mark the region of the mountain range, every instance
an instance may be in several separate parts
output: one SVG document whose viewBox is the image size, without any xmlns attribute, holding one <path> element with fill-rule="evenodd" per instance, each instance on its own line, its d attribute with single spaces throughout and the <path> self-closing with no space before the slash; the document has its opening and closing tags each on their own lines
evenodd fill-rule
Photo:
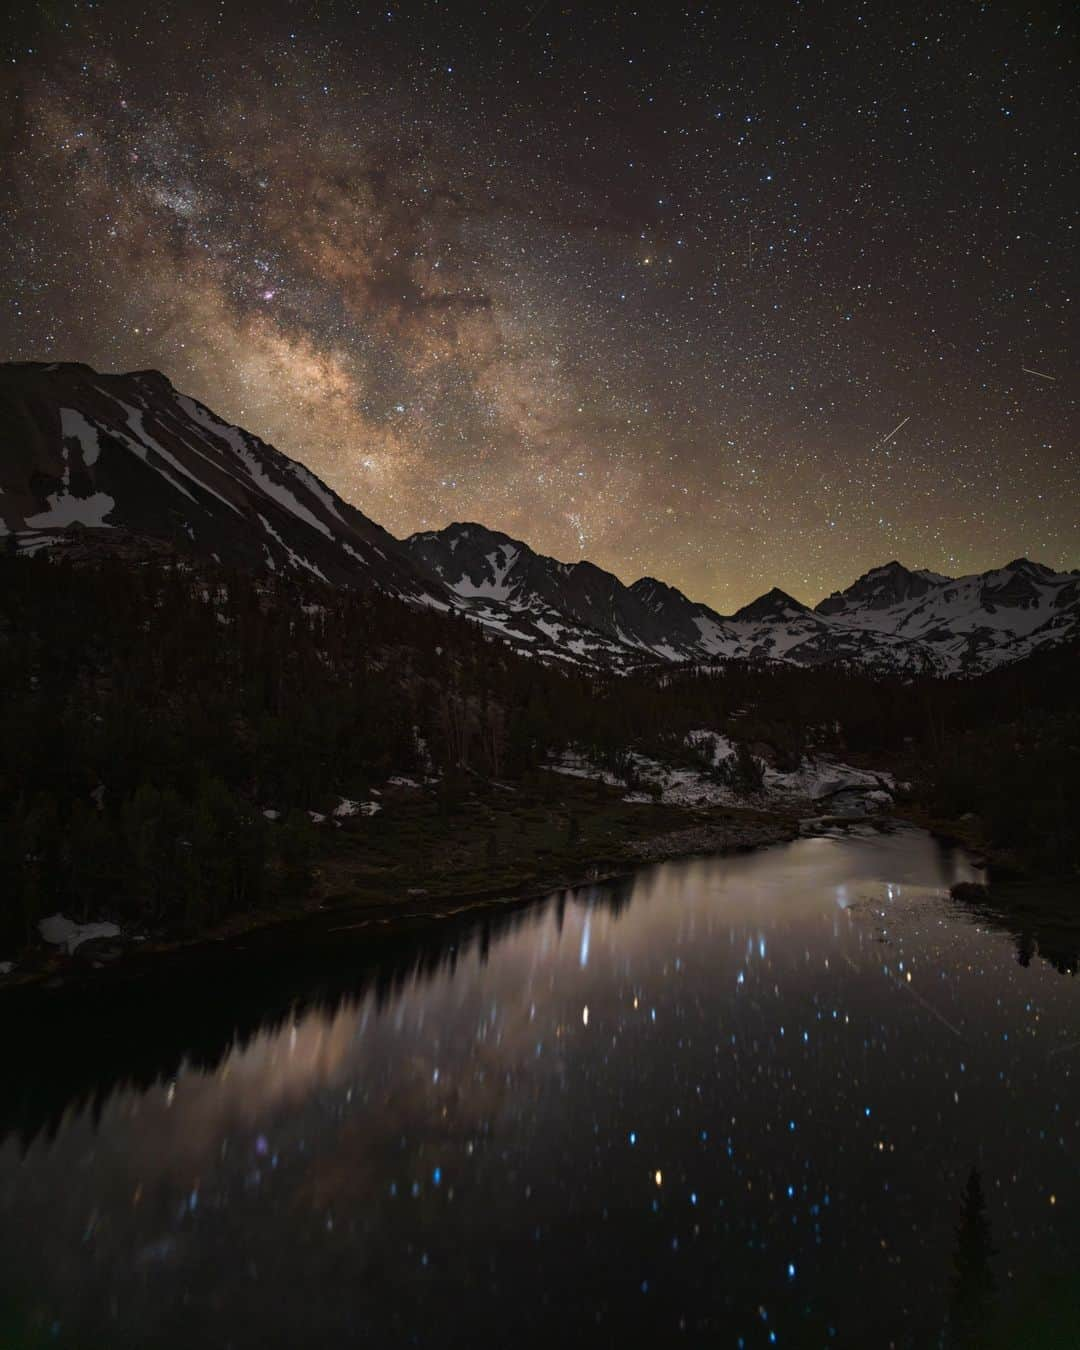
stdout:
<svg viewBox="0 0 1080 1350">
<path fill-rule="evenodd" d="M 268 570 L 335 585 L 378 588 L 411 604 L 464 613 L 525 655 L 621 671 L 645 664 L 774 661 L 803 665 L 845 664 L 887 673 L 970 675 L 1021 659 L 1038 650 L 1080 641 L 1080 571 L 1062 573 L 1023 558 L 983 573 L 955 578 L 889 561 L 811 608 L 776 588 L 726 617 L 651 576 L 628 585 L 588 561 L 564 563 L 536 552 L 525 543 L 476 523 L 458 523 L 398 540 L 347 502 L 301 464 L 177 390 L 161 372 L 103 375 L 80 363 L 12 363 L 0 366 L 0 533 L 8 549 L 29 552 L 95 548 L 162 548 L 253 571 Z"/>
</svg>

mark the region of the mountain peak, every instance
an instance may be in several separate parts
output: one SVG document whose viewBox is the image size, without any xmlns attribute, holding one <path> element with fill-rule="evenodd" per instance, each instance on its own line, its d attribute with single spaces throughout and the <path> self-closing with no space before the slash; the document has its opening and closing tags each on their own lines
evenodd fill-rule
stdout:
<svg viewBox="0 0 1080 1350">
<path fill-rule="evenodd" d="M 731 617 L 733 621 L 756 621 L 794 618 L 811 612 L 809 608 L 779 588 L 774 587 L 767 592 L 738 610 Z"/>
<path fill-rule="evenodd" d="M 170 379 L 161 371 L 155 368 L 149 368 L 132 372 L 126 377 L 144 384 L 153 385 L 169 391 L 174 391 L 174 387 Z"/>
<path fill-rule="evenodd" d="M 466 519 L 398 541 L 333 492 L 315 473 L 175 388 L 161 371 L 103 374 L 82 363 L 27 362 L 0 365 L 0 534 L 22 554 L 55 548 L 56 556 L 89 562 L 105 553 L 137 564 L 164 551 L 251 571 L 290 574 L 305 584 L 374 588 L 422 606 L 463 613 L 532 658 L 624 671 L 648 663 L 761 660 L 809 666 L 842 661 L 890 672 L 976 673 L 1017 659 L 1043 646 L 1060 646 L 1080 635 L 1080 573 L 1056 573 L 1024 556 L 978 576 L 952 579 L 890 559 L 818 605 L 816 612 L 776 587 L 726 618 L 655 577 L 643 576 L 630 586 L 588 560 L 563 563 L 494 528 Z"/>
<path fill-rule="evenodd" d="M 651 576 L 643 576 L 629 585 L 629 590 L 641 599 L 649 603 L 660 603 L 669 598 L 676 598 L 685 599 L 682 592 L 669 584 Z"/>
<path fill-rule="evenodd" d="M 871 568 L 843 591 L 834 592 L 815 606 L 815 612 L 823 616 L 845 615 L 855 610 L 885 610 L 903 602 L 922 596 L 934 587 L 942 584 L 949 579 L 924 571 L 913 571 L 895 559 L 885 564 Z"/>
<path fill-rule="evenodd" d="M 440 530 L 429 532 L 445 536 L 472 536 L 499 537 L 517 543 L 522 541 L 512 540 L 501 532 L 481 523 L 473 521 L 455 521 L 449 523 Z"/>
<path fill-rule="evenodd" d="M 1046 577 L 1055 575 L 1052 569 L 1043 564 L 1030 560 L 1025 556 L 1021 556 L 1006 564 L 1001 570 L 1016 573 L 1021 573 L 1031 576 Z"/>
<path fill-rule="evenodd" d="M 454 521 L 438 529 L 419 531 L 405 539 L 404 543 L 410 547 L 414 541 L 435 542 L 453 551 L 465 545 L 472 547 L 485 548 L 510 546 L 522 552 L 531 552 L 527 544 L 503 532 L 475 521 Z"/>
<path fill-rule="evenodd" d="M 166 375 L 156 370 L 104 375 L 81 363 L 19 363 L 0 366 L 0 533 L 22 535 L 36 548 L 68 548 L 70 527 L 106 536 L 121 532 L 162 541 L 180 552 L 247 569 L 286 572 L 327 584 L 367 587 L 446 606 L 443 588 L 408 559 L 392 536 L 330 490 L 314 473 L 175 389 Z"/>
</svg>

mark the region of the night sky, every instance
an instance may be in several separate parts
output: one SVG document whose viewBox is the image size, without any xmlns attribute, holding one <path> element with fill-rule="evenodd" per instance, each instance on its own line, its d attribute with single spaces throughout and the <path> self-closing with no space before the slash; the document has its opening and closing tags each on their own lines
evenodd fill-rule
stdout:
<svg viewBox="0 0 1080 1350">
<path fill-rule="evenodd" d="M 568 560 L 585 555 L 629 581 L 651 573 L 724 610 L 775 584 L 810 602 L 890 558 L 951 573 L 985 569 L 1023 553 L 1056 567 L 1080 566 L 1080 430 L 1076 394 L 1077 27 L 1072 6 L 997 3 L 644 5 L 267 4 L 26 4 L 4 31 L 0 358 L 85 361 L 107 371 L 159 367 L 181 388 L 308 464 L 362 510 L 398 534 L 471 518 Z"/>
</svg>

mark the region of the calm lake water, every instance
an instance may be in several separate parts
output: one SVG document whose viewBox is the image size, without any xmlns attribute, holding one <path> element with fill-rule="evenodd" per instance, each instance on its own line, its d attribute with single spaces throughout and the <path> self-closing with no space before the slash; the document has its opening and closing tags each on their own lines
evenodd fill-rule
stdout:
<svg viewBox="0 0 1080 1350">
<path fill-rule="evenodd" d="M 208 971 L 182 1008 L 167 981 L 143 993 L 142 1016 L 117 1007 L 84 1017 L 40 1057 L 36 1080 L 11 1083 L 0 1171 L 0 1344 L 131 1347 L 664 1345 L 921 1346 L 945 1344 L 962 1191 L 973 1166 L 980 1172 L 992 1245 L 996 1320 L 1044 1303 L 1079 1267 L 1080 986 L 1051 965 L 946 900 L 949 884 L 978 876 L 961 854 L 907 828 L 886 836 L 811 839 L 742 856 L 660 864 L 619 883 L 569 892 L 521 912 L 446 925 L 376 951 L 347 933 L 312 951 L 252 957 L 252 972 Z"/>
</svg>

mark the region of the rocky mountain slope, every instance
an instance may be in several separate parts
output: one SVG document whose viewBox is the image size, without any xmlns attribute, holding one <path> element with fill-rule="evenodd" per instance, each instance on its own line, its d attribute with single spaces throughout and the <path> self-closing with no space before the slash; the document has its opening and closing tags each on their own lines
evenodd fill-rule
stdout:
<svg viewBox="0 0 1080 1350">
<path fill-rule="evenodd" d="M 978 671 L 1010 662 L 1040 650 L 1080 639 L 1080 571 L 1057 573 L 1043 565 L 1021 557 L 1000 568 L 956 579 L 925 571 L 911 572 L 896 561 L 870 571 L 845 591 L 833 594 L 816 607 L 815 613 L 834 623 L 919 644 L 931 653 L 938 668 L 950 673 Z"/>
<path fill-rule="evenodd" d="M 810 608 L 776 588 L 726 617 L 651 576 L 628 585 L 587 561 L 564 563 L 537 553 L 523 542 L 475 523 L 458 523 L 398 541 L 331 490 L 310 470 L 181 393 L 158 371 L 106 376 L 79 364 L 15 363 L 0 367 L 0 533 L 23 552 L 53 547 L 85 549 L 88 536 L 126 550 L 137 539 L 251 570 L 269 570 L 351 587 L 374 587 L 413 603 L 460 611 L 529 657 L 623 670 L 654 662 L 777 661 L 807 666 L 840 663 L 892 673 L 975 674 L 1044 649 L 1080 640 L 1080 572 L 1058 573 L 1024 559 L 976 576 L 952 578 L 890 562 Z"/>
<path fill-rule="evenodd" d="M 411 536 L 404 544 L 414 558 L 432 570 L 474 614 L 500 623 L 508 633 L 533 623 L 548 627 L 556 613 L 567 635 L 576 627 L 598 634 L 619 648 L 609 659 L 657 659 L 676 662 L 711 660 L 778 660 L 806 666 L 842 662 L 897 673 L 971 674 L 1018 659 L 1039 649 L 1080 639 L 1080 573 L 1058 573 L 1024 558 L 984 574 L 956 579 L 926 571 L 912 572 L 895 561 L 872 571 L 812 609 L 776 588 L 726 617 L 653 578 L 643 578 L 629 586 L 587 562 L 568 564 L 537 554 L 523 542 L 471 522 Z"/>
<path fill-rule="evenodd" d="M 408 599 L 450 603 L 439 583 L 416 567 L 390 534 L 339 497 L 305 467 L 181 393 L 158 371 L 106 376 L 80 364 L 11 363 L 0 367 L 0 533 L 16 533 L 21 548 L 33 550 L 55 544 L 72 525 L 95 531 L 119 531 L 167 540 L 180 550 L 244 568 L 294 572 L 337 584 L 372 584 Z"/>
</svg>

